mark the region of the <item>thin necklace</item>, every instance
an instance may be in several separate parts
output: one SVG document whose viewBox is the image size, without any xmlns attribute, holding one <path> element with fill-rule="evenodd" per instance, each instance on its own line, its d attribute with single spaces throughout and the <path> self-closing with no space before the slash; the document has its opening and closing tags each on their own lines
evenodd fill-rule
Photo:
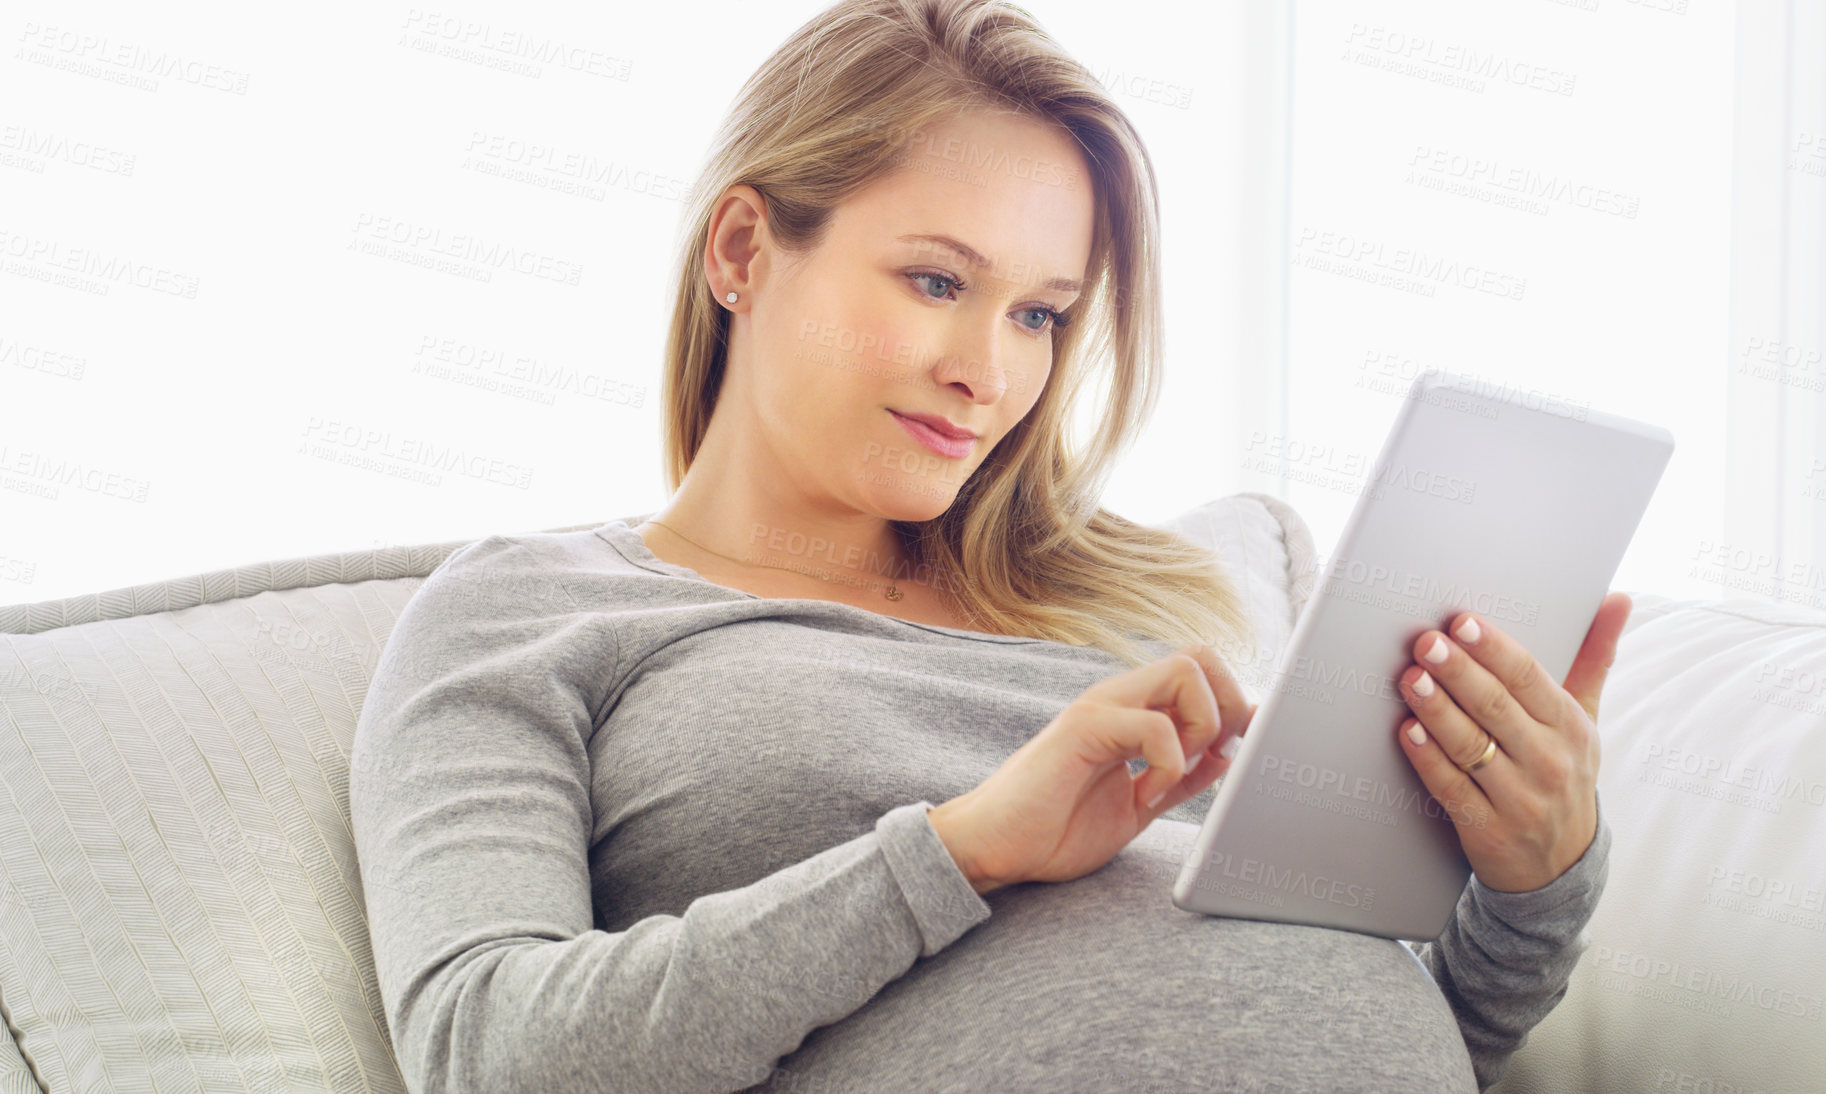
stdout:
<svg viewBox="0 0 1826 1094">
<path fill-rule="evenodd" d="M 874 587 L 880 587 L 873 583 L 843 578 L 830 578 L 803 570 L 735 558 L 713 550 L 673 528 L 655 519 L 649 518 L 648 522 L 664 527 L 709 553 L 728 560 L 748 565 L 779 569 L 804 574 L 831 582 L 854 584 L 868 584 Z M 897 588 L 897 584 L 891 580 L 884 594 L 891 601 L 901 600 L 904 594 Z"/>
</svg>

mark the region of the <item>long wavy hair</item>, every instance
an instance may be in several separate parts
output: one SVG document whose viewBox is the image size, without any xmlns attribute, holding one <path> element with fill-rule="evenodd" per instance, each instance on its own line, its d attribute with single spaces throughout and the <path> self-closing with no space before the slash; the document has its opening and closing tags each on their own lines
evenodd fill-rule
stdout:
<svg viewBox="0 0 1826 1094">
<path fill-rule="evenodd" d="M 1069 132 L 1089 165 L 1095 213 L 1088 280 L 1068 327 L 1053 326 L 1053 369 L 1035 405 L 966 480 L 946 513 L 925 522 L 891 522 L 911 562 L 931 569 L 974 628 L 1106 649 L 1133 666 L 1151 659 L 1133 638 L 1249 649 L 1256 638 L 1236 587 L 1211 551 L 1176 533 L 1132 522 L 1098 506 L 1106 478 L 1155 407 L 1160 379 L 1161 329 L 1158 191 L 1150 159 L 1134 126 L 1093 75 L 1052 40 L 1028 12 L 1004 0 L 840 0 L 796 30 L 744 84 L 716 136 L 685 207 L 662 394 L 667 487 L 676 491 L 706 434 L 724 375 L 729 315 L 714 298 L 702 270 L 714 205 L 731 185 L 751 185 L 765 198 L 770 234 L 790 256 L 816 249 L 837 205 L 902 163 L 906 136 L 964 109 L 1010 110 Z M 1106 378 L 1102 410 L 1086 443 L 1075 447 L 1065 433 L 1077 400 Z"/>
</svg>

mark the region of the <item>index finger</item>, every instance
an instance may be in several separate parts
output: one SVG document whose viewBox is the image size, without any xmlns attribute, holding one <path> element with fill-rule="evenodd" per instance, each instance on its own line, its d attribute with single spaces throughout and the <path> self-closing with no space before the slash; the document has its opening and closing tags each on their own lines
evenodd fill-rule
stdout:
<svg viewBox="0 0 1826 1094">
<path fill-rule="evenodd" d="M 1215 698 L 1219 713 L 1219 731 L 1216 750 L 1225 762 L 1234 756 L 1238 740 L 1246 727 L 1252 709 L 1240 683 L 1214 649 L 1205 644 L 1192 644 L 1176 651 L 1192 657 L 1200 666 Z"/>
<path fill-rule="evenodd" d="M 1188 765 L 1218 742 L 1226 719 L 1204 662 L 1188 647 L 1156 661 L 1100 680 L 1084 693 L 1101 702 L 1132 710 L 1170 711 Z"/>
</svg>

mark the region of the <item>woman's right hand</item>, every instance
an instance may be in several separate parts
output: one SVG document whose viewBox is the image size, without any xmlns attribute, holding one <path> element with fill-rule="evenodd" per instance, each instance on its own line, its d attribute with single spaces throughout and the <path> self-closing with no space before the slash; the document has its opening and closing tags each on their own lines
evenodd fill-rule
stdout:
<svg viewBox="0 0 1826 1094">
<path fill-rule="evenodd" d="M 1222 754 L 1228 741 L 1243 734 L 1256 709 L 1213 649 L 1201 644 L 1093 684 L 979 786 L 932 809 L 928 816 L 978 893 L 1021 881 L 1068 881 L 1100 868 L 1161 813 L 1202 792 L 1229 768 L 1230 758 Z M 1130 773 L 1127 762 L 1139 754 L 1150 766 L 1137 776 Z"/>
</svg>

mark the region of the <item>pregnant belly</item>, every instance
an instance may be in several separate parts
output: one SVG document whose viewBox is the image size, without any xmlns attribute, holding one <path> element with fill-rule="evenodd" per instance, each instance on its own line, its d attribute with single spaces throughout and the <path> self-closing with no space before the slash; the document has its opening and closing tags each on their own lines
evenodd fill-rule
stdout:
<svg viewBox="0 0 1826 1094">
<path fill-rule="evenodd" d="M 1455 1019 L 1425 969 L 1402 943 L 1351 932 L 1199 915 L 1173 907 L 1168 890 L 1197 826 L 1160 818 L 1099 871 L 1069 883 L 1016 885 L 985 896 L 994 913 L 939 953 L 916 963 L 847 1018 L 813 1031 L 754 1091 L 1088 1091 L 1133 1094 L 1387 1090 L 1474 1092 L 1477 1085 Z"/>
</svg>

